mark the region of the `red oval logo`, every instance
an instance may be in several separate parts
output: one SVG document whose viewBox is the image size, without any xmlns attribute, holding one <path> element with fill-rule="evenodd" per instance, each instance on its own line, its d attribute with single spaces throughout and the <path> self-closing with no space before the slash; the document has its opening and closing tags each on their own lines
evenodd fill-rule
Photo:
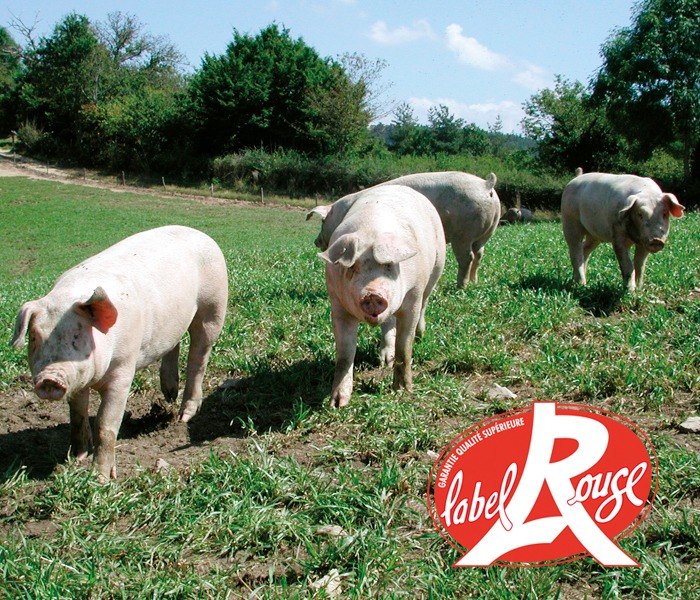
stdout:
<svg viewBox="0 0 700 600">
<path fill-rule="evenodd" d="M 639 566 L 614 541 L 629 533 L 648 513 L 655 493 L 657 477 L 656 455 L 648 438 L 631 422 L 615 414 L 588 406 L 557 404 L 553 402 L 534 402 L 531 407 L 485 420 L 468 429 L 451 441 L 437 460 L 431 472 L 428 494 L 428 506 L 435 525 L 448 542 L 465 554 L 454 566 L 483 566 L 519 563 L 554 564 L 589 555 L 605 566 Z"/>
</svg>

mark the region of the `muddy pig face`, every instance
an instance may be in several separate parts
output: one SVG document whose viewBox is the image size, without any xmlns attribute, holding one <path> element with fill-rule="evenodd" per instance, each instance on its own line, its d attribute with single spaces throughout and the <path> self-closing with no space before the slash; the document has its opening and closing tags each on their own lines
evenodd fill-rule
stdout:
<svg viewBox="0 0 700 600">
<path fill-rule="evenodd" d="M 334 291 L 338 297 L 342 298 L 344 306 L 357 318 L 371 325 L 381 324 L 399 308 L 403 300 L 405 287 L 401 274 L 401 263 L 415 255 L 417 251 L 416 246 L 394 234 L 386 234 L 368 243 L 363 241 L 357 234 L 346 234 L 334 241 L 326 252 L 318 255 L 341 272 L 341 276 L 333 280 Z"/>
<path fill-rule="evenodd" d="M 106 334 L 116 321 L 117 312 L 102 288 L 97 288 L 91 298 L 86 302 L 67 303 L 52 301 L 49 296 L 23 304 L 19 312 L 12 343 L 16 347 L 22 346 L 26 333 L 29 337 L 28 360 L 34 380 L 34 392 L 42 399 L 59 400 L 87 386 L 93 377 L 95 352 L 94 329 Z"/>
<path fill-rule="evenodd" d="M 625 220 L 627 233 L 634 242 L 644 247 L 649 252 L 654 253 L 663 249 L 668 236 L 670 225 L 670 216 L 679 217 L 683 215 L 684 209 L 673 194 L 662 194 L 661 199 L 653 199 L 640 195 L 631 197 L 631 205 L 621 211 L 621 216 Z"/>
</svg>

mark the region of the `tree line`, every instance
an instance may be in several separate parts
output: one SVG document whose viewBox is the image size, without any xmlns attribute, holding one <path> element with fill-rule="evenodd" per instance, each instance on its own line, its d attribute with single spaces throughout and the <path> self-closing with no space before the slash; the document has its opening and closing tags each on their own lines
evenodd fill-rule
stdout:
<svg viewBox="0 0 700 600">
<path fill-rule="evenodd" d="M 167 38 L 150 35 L 135 16 L 116 12 L 97 24 L 73 12 L 56 24 L 51 34 L 35 40 L 32 27 L 16 21 L 11 26 L 23 39 L 20 45 L 7 28 L 0 27 L 0 136 L 15 131 L 25 150 L 33 155 L 107 169 L 174 174 L 181 178 L 212 178 L 212 165 L 243 164 L 223 157 L 282 153 L 308 165 L 310 161 L 400 159 L 424 156 L 483 157 L 533 173 L 570 174 L 576 169 L 650 174 L 688 191 L 700 175 L 695 165 L 700 143 L 700 0 L 642 0 L 635 5 L 630 26 L 614 30 L 601 47 L 602 65 L 587 85 L 558 75 L 554 88 L 539 91 L 524 104 L 523 135 L 503 134 L 500 117 L 486 131 L 453 115 L 445 105 L 430 108 L 427 124 L 420 124 L 409 105 L 388 106 L 381 92 L 381 73 L 386 64 L 355 54 L 325 59 L 300 38 L 294 39 L 288 30 L 273 23 L 255 35 L 235 32 L 223 55 L 205 55 L 195 72 L 186 72 L 182 55 Z M 390 124 L 377 124 L 377 120 L 392 114 Z"/>
</svg>

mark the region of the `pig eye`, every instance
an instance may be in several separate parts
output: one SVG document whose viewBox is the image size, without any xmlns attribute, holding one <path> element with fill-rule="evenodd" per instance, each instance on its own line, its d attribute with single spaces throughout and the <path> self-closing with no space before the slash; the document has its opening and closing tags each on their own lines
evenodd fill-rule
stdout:
<svg viewBox="0 0 700 600">
<path fill-rule="evenodd" d="M 349 280 L 350 279 L 360 272 L 360 267 L 359 263 L 354 263 L 354 264 L 346 269 L 346 276 Z"/>
</svg>

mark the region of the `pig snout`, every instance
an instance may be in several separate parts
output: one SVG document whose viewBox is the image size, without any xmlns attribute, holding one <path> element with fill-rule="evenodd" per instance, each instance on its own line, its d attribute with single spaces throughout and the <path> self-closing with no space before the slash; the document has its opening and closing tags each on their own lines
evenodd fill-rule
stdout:
<svg viewBox="0 0 700 600">
<path fill-rule="evenodd" d="M 65 396 L 67 390 L 66 386 L 55 378 L 45 377 L 38 380 L 35 385 L 35 392 L 38 397 L 42 399 L 55 400 L 59 400 Z"/>
<path fill-rule="evenodd" d="M 647 246 L 648 252 L 655 253 L 663 249 L 665 245 L 665 243 L 662 239 L 658 238 L 654 238 L 648 242 Z"/>
<path fill-rule="evenodd" d="M 379 317 L 388 307 L 388 301 L 380 294 L 369 291 L 362 299 L 360 304 L 366 321 L 369 323 L 374 324 L 378 323 Z"/>
</svg>

